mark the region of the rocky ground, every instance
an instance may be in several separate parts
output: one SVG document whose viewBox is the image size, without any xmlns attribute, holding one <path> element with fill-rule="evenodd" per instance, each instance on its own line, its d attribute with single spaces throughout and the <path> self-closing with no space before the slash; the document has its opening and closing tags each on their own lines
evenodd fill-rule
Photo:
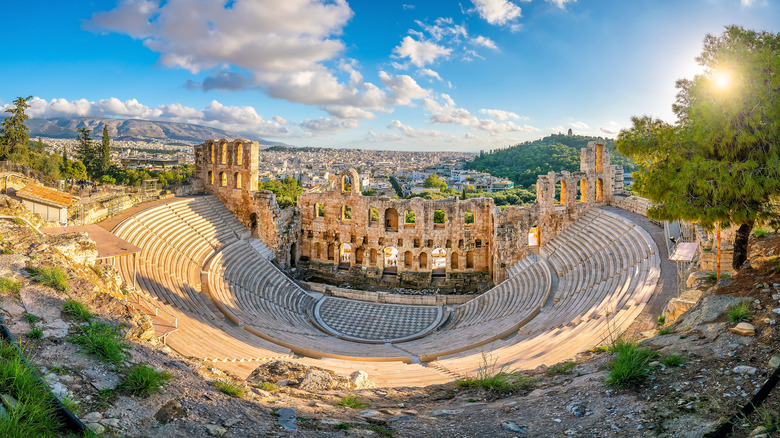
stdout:
<svg viewBox="0 0 780 438">
<path fill-rule="evenodd" d="M 748 267 L 715 285 L 705 274 L 692 287 L 703 291 L 700 303 L 663 327 L 660 335 L 640 341 L 660 353 L 648 380 L 636 387 L 618 390 L 605 385 L 611 353 L 595 350 L 578 355 L 572 368 L 556 373 L 543 368 L 525 372 L 532 384 L 514 393 L 498 394 L 481 389 L 459 387 L 455 383 L 424 388 L 383 388 L 353 389 L 370 386 L 363 376 L 335 376 L 328 372 L 281 363 L 264 365 L 246 381 L 236 381 L 245 394 L 240 398 L 221 393 L 211 382 L 232 377 L 208 364 L 182 357 L 156 340 L 149 319 L 124 301 L 116 274 L 111 268 L 93 269 L 72 260 L 89 261 L 90 243 L 82 238 L 42 237 L 15 221 L 1 220 L 0 233 L 5 254 L 0 255 L 0 277 L 22 281 L 21 291 L 0 294 L 0 312 L 14 335 L 24 342 L 30 361 L 37 366 L 54 393 L 74 401 L 80 419 L 105 436 L 146 437 L 193 436 L 257 437 L 274 436 L 323 436 L 472 437 L 478 436 L 591 437 L 699 437 L 735 412 L 751 398 L 779 363 L 780 276 L 777 272 L 780 235 L 755 240 Z M 102 321 L 125 325 L 126 340 L 132 347 L 125 363 L 110 366 L 91 357 L 69 340 L 81 324 L 62 313 L 62 303 L 70 297 L 86 303 Z M 158 393 L 142 399 L 115 389 L 125 369 L 132 364 L 147 364 L 174 376 Z M 69 292 L 59 292 L 31 281 L 25 266 L 62 266 L 69 277 Z M 730 305 L 741 301 L 749 302 L 754 337 L 734 333 L 725 313 Z M 739 422 L 735 437 L 762 436 L 757 415 Z M 780 410 L 780 389 L 774 391 L 761 411 L 776 419 Z M 680 367 L 665 367 L 659 360 L 674 353 L 682 356 L 686 362 Z M 29 341 L 25 335 L 35 326 L 43 331 L 43 338 Z M 346 396 L 364 401 L 365 406 L 342 407 Z M 36 315 L 36 321 L 29 323 L 27 314 Z"/>
</svg>

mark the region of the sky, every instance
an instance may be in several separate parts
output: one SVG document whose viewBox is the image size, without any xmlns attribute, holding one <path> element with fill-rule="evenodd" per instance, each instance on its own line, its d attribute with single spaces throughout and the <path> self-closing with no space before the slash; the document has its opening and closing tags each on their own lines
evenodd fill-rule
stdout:
<svg viewBox="0 0 780 438">
<path fill-rule="evenodd" d="M 14 18 L 0 55 L 0 109 L 6 109 L 17 96 L 33 96 L 28 114 L 35 118 L 76 117 L 114 117 L 194 123 L 292 145 L 397 150 L 439 150 L 476 151 L 504 147 L 571 129 L 575 134 L 611 137 L 630 125 L 631 116 L 651 115 L 674 123 L 675 81 L 701 72 L 695 60 L 706 34 L 719 34 L 730 24 L 757 30 L 780 31 L 780 8 L 775 0 L 351 0 L 86 0 L 73 2 L 30 0 L 3 4 L 4 16 Z"/>
</svg>

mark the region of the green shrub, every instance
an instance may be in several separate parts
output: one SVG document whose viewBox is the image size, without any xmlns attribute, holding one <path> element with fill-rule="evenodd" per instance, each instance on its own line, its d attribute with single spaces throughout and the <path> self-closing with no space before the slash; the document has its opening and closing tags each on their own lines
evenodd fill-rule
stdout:
<svg viewBox="0 0 780 438">
<path fill-rule="evenodd" d="M 0 278 L 0 292 L 18 292 L 21 288 L 21 282 L 18 282 L 11 279 L 5 278 Z"/>
<path fill-rule="evenodd" d="M 727 308 L 728 319 L 730 323 L 737 323 L 746 320 L 751 316 L 750 307 L 750 302 L 746 300 L 735 305 L 729 306 L 728 310 Z"/>
<path fill-rule="evenodd" d="M 159 372 L 146 365 L 135 365 L 126 372 L 119 385 L 118 389 L 125 391 L 138 396 L 145 397 L 159 391 L 161 386 L 167 381 L 172 379 L 172 375 L 164 371 Z"/>
<path fill-rule="evenodd" d="M 366 401 L 354 395 L 350 394 L 342 398 L 337 404 L 337 405 L 346 407 L 354 409 L 360 409 L 368 407 L 370 405 Z"/>
<path fill-rule="evenodd" d="M 102 361 L 110 363 L 120 363 L 126 358 L 125 351 L 130 346 L 123 342 L 123 337 L 121 333 L 120 327 L 98 322 L 91 322 L 90 324 L 81 327 L 81 333 L 77 334 L 70 338 L 71 341 L 84 347 L 85 351 Z"/>
<path fill-rule="evenodd" d="M 661 336 L 669 334 L 673 332 L 673 328 L 670 326 L 666 327 L 664 327 L 659 329 L 658 331 L 658 335 Z"/>
<path fill-rule="evenodd" d="M 269 382 L 263 382 L 261 383 L 256 385 L 257 388 L 263 390 L 271 392 L 273 392 L 278 390 L 278 386 L 276 384 Z"/>
<path fill-rule="evenodd" d="M 369 424 L 368 429 L 374 432 L 381 437 L 392 437 L 393 435 L 392 431 L 389 429 L 385 427 L 379 425 L 373 424 Z"/>
<path fill-rule="evenodd" d="M 348 424 L 343 422 L 340 422 L 334 426 L 334 429 L 339 430 L 347 430 L 351 428 L 352 427 Z"/>
<path fill-rule="evenodd" d="M 35 323 L 38 319 L 38 317 L 36 315 L 28 313 L 26 313 L 24 317 L 26 321 L 30 324 L 31 324 Z"/>
<path fill-rule="evenodd" d="M 754 231 L 754 234 L 756 238 L 760 238 L 764 237 L 769 233 L 765 230 L 761 229 L 758 229 Z"/>
<path fill-rule="evenodd" d="M 63 271 L 54 267 L 42 267 L 38 268 L 28 267 L 27 270 L 30 274 L 33 280 L 36 282 L 52 288 L 61 292 L 65 292 L 68 290 L 67 277 Z"/>
<path fill-rule="evenodd" d="M 43 333 L 41 329 L 37 328 L 32 328 L 26 335 L 27 338 L 32 339 L 41 339 L 43 335 Z"/>
<path fill-rule="evenodd" d="M 2 248 L 2 250 L 0 250 L 0 254 L 5 255 L 13 254 L 13 251 L 7 248 Z"/>
<path fill-rule="evenodd" d="M 0 387 L 4 393 L 11 395 L 18 403 L 16 408 L 7 409 L 7 415 L 0 417 L 0 437 L 52 437 L 61 436 L 63 432 L 55 414 L 56 410 L 53 400 L 32 369 L 26 365 L 14 346 L 5 340 L 0 340 Z"/>
<path fill-rule="evenodd" d="M 664 325 L 666 320 L 665 316 L 661 315 L 660 315 L 657 317 L 658 325 L 662 326 Z"/>
<path fill-rule="evenodd" d="M 664 357 L 659 361 L 665 366 L 668 367 L 678 367 L 685 363 L 684 358 L 680 355 L 675 353 Z"/>
<path fill-rule="evenodd" d="M 211 383 L 217 389 L 223 393 L 235 397 L 242 398 L 244 395 L 244 391 L 242 387 L 231 380 L 227 379 L 220 379 Z"/>
<path fill-rule="evenodd" d="M 565 374 L 569 372 L 576 367 L 576 362 L 568 362 L 562 362 L 554 365 L 550 367 L 546 370 L 546 375 L 554 375 Z"/>
<path fill-rule="evenodd" d="M 614 353 L 615 357 L 608 366 L 609 372 L 606 385 L 620 387 L 629 387 L 640 383 L 646 379 L 650 372 L 649 362 L 658 354 L 644 347 L 639 347 L 637 343 L 628 341 L 618 338 L 610 348 L 610 351 Z"/>
<path fill-rule="evenodd" d="M 494 393 L 503 394 L 527 388 L 533 384 L 534 380 L 527 377 L 514 370 L 509 370 L 508 366 L 497 367 L 497 359 L 492 361 L 487 355 L 483 354 L 483 363 L 475 375 L 455 381 L 458 387 L 467 388 L 481 388 Z"/>
<path fill-rule="evenodd" d="M 85 322 L 89 322 L 95 317 L 87 308 L 84 304 L 72 299 L 68 299 L 63 305 L 63 312 L 78 321 Z"/>
</svg>

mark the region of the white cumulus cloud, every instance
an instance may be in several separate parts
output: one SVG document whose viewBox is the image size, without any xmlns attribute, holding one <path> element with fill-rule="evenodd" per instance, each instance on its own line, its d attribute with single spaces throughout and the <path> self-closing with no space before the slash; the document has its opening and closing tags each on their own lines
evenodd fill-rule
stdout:
<svg viewBox="0 0 780 438">
<path fill-rule="evenodd" d="M 577 1 L 578 0 L 545 0 L 553 4 L 562 9 L 565 9 L 566 4 L 569 3 L 573 3 Z M 742 0 L 743 4 L 747 1 L 753 1 L 751 0 Z"/>
<path fill-rule="evenodd" d="M 416 40 L 410 36 L 405 36 L 400 45 L 394 48 L 394 53 L 401 58 L 408 58 L 412 64 L 418 67 L 422 67 L 428 64 L 435 62 L 438 58 L 450 56 L 452 49 L 441 46 L 429 41 L 420 41 Z"/>
<path fill-rule="evenodd" d="M 505 0 L 471 0 L 478 14 L 489 23 L 495 25 L 516 25 L 516 20 L 522 16 L 521 8 L 512 2 Z"/>
</svg>

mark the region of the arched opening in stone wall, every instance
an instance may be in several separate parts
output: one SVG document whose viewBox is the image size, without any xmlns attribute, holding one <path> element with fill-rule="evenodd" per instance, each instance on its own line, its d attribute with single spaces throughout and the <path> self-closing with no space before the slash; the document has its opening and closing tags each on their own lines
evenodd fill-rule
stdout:
<svg viewBox="0 0 780 438">
<path fill-rule="evenodd" d="M 322 204 L 318 203 L 316 203 L 314 207 L 314 214 L 315 218 L 324 218 L 324 208 Z"/>
<path fill-rule="evenodd" d="M 258 217 L 257 213 L 253 212 L 254 213 L 251 213 L 249 218 L 250 220 L 250 224 L 253 235 L 255 236 L 258 225 Z"/>
<path fill-rule="evenodd" d="M 539 226 L 535 226 L 531 228 L 530 227 L 528 234 L 528 245 L 529 247 L 534 246 L 539 246 L 540 229 Z"/>
<path fill-rule="evenodd" d="M 342 208 L 342 212 L 341 216 L 342 220 L 351 220 L 352 218 L 352 214 L 351 207 L 345 204 Z"/>
<path fill-rule="evenodd" d="M 398 255 L 399 251 L 394 247 L 385 247 L 384 250 L 384 269 L 383 273 L 388 274 L 393 274 L 397 273 L 398 261 Z"/>
<path fill-rule="evenodd" d="M 413 228 L 415 225 L 416 217 L 415 212 L 411 209 L 407 209 L 404 213 L 404 227 L 407 228 Z"/>
<path fill-rule="evenodd" d="M 346 175 L 345 174 L 342 178 L 342 193 L 349 192 L 352 190 L 352 185 L 353 183 L 350 176 Z"/>
<path fill-rule="evenodd" d="M 227 176 L 226 172 L 220 172 L 220 176 L 221 186 L 223 187 L 227 187 Z"/>
<path fill-rule="evenodd" d="M 421 252 L 419 256 L 419 268 L 422 269 L 427 269 L 428 265 L 428 257 L 427 253 L 423 252 Z"/>
<path fill-rule="evenodd" d="M 236 150 L 236 164 L 238 165 L 242 165 L 243 157 L 243 150 L 242 146 L 240 142 L 236 142 L 235 144 Z"/>
<path fill-rule="evenodd" d="M 598 173 L 603 173 L 603 159 L 604 145 L 598 144 L 596 145 L 595 168 L 595 172 Z"/>
<path fill-rule="evenodd" d="M 476 239 L 475 242 L 475 247 L 477 248 L 481 248 L 482 246 L 482 240 L 480 239 Z"/>
<path fill-rule="evenodd" d="M 474 256 L 472 251 L 468 251 L 466 254 L 466 268 L 469 269 L 473 269 L 474 267 Z"/>
<path fill-rule="evenodd" d="M 208 184 L 213 185 L 214 183 L 214 176 L 212 171 L 208 171 L 207 180 L 208 180 Z"/>
<path fill-rule="evenodd" d="M 322 259 L 322 248 L 320 243 L 318 242 L 316 243 L 315 244 L 315 255 L 316 259 Z"/>
<path fill-rule="evenodd" d="M 364 253 L 365 251 L 363 247 L 361 246 L 356 249 L 355 254 L 355 264 L 359 266 L 363 264 Z"/>
<path fill-rule="evenodd" d="M 339 247 L 339 268 L 348 268 L 351 266 L 352 256 L 352 246 L 348 243 L 342 243 Z"/>
<path fill-rule="evenodd" d="M 451 268 L 454 269 L 459 269 L 459 256 L 457 252 L 453 252 L 451 258 Z"/>
<path fill-rule="evenodd" d="M 327 259 L 330 261 L 334 261 L 335 257 L 335 247 L 332 243 L 328 245 L 327 250 Z"/>
<path fill-rule="evenodd" d="M 412 268 L 413 262 L 413 256 L 411 252 L 412 251 L 406 251 L 404 254 L 404 267 L 407 268 Z"/>
<path fill-rule="evenodd" d="M 475 224 L 475 214 L 474 210 L 470 209 L 469 209 L 464 212 L 464 223 L 466 227 L 473 227 Z"/>
<path fill-rule="evenodd" d="M 386 231 L 394 231 L 392 232 L 398 231 L 398 213 L 396 209 L 392 208 L 388 208 L 385 212 L 385 223 Z"/>
<path fill-rule="evenodd" d="M 578 192 L 578 202 L 583 203 L 587 203 L 588 201 L 588 183 L 587 179 L 584 178 L 579 181 Z"/>
<path fill-rule="evenodd" d="M 378 209 L 374 207 L 370 207 L 369 210 L 368 214 L 369 218 L 369 226 L 377 226 L 380 220 L 379 211 Z"/>
<path fill-rule="evenodd" d="M 306 262 L 310 260 L 313 256 L 312 251 L 312 247 L 311 242 L 307 240 L 303 240 L 301 243 L 300 248 L 301 246 L 301 251 L 300 260 Z"/>
<path fill-rule="evenodd" d="M 435 248 L 431 254 L 432 261 L 431 265 L 432 271 L 433 276 L 441 277 L 445 276 L 446 272 L 446 261 L 447 253 L 445 249 L 441 248 Z"/>
<path fill-rule="evenodd" d="M 235 184 L 235 188 L 240 189 L 242 188 L 242 184 L 241 175 L 238 171 L 234 175 Z"/>
<path fill-rule="evenodd" d="M 443 229 L 445 228 L 446 216 L 445 212 L 442 210 L 435 210 L 434 213 L 434 229 Z"/>
<path fill-rule="evenodd" d="M 376 266 L 377 264 L 377 250 L 373 248 L 370 251 L 370 252 L 369 264 L 372 266 Z"/>
<path fill-rule="evenodd" d="M 290 255 L 289 266 L 291 267 L 295 267 L 296 263 L 296 244 L 292 242 L 290 249 Z"/>
<path fill-rule="evenodd" d="M 598 178 L 597 180 L 596 178 L 596 185 L 595 202 L 603 202 L 603 180 L 602 178 Z"/>
<path fill-rule="evenodd" d="M 561 205 L 565 204 L 565 191 L 566 187 L 565 185 L 565 181 L 560 180 L 555 183 L 555 195 L 554 197 L 555 201 L 555 205 Z"/>
<path fill-rule="evenodd" d="M 213 143 L 210 143 L 210 162 L 213 163 L 215 162 L 215 147 Z"/>
<path fill-rule="evenodd" d="M 445 247 L 448 248 L 452 248 L 452 242 L 449 238 L 446 242 Z"/>
<path fill-rule="evenodd" d="M 227 143 L 223 142 L 222 144 L 221 142 L 221 164 L 226 164 L 227 162 Z"/>
</svg>

